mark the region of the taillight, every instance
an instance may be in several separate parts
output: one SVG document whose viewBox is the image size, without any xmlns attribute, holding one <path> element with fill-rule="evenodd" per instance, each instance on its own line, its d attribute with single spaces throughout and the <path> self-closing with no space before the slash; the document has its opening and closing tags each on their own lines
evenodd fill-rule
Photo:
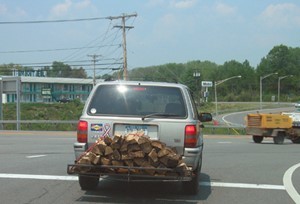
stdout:
<svg viewBox="0 0 300 204">
<path fill-rule="evenodd" d="M 196 125 L 187 125 L 185 128 L 185 135 L 184 146 L 190 148 L 196 147 L 198 140 L 198 131 L 200 130 L 198 130 Z"/>
<path fill-rule="evenodd" d="M 81 143 L 87 143 L 87 139 L 88 125 L 87 121 L 82 121 L 81 119 L 78 123 L 77 128 L 77 141 Z"/>
</svg>

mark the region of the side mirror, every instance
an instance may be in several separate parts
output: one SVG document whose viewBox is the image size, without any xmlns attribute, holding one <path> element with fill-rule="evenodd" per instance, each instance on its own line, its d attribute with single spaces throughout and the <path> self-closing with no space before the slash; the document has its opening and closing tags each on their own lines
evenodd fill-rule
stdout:
<svg viewBox="0 0 300 204">
<path fill-rule="evenodd" d="M 207 122 L 212 121 L 212 117 L 213 118 L 211 114 L 212 113 L 200 113 L 198 119 L 202 122 Z"/>
</svg>

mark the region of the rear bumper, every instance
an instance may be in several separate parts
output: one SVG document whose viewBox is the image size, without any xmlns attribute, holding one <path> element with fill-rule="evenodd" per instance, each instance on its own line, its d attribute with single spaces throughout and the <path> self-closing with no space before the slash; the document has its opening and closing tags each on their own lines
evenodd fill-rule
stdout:
<svg viewBox="0 0 300 204">
<path fill-rule="evenodd" d="M 192 170 L 194 170 L 199 166 L 199 162 L 201 165 L 202 161 L 203 145 L 196 148 L 185 148 L 183 159 L 187 166 L 192 167 Z"/>
<path fill-rule="evenodd" d="M 87 149 L 87 143 L 74 143 L 74 149 L 75 155 L 75 159 L 78 159 Z"/>
</svg>

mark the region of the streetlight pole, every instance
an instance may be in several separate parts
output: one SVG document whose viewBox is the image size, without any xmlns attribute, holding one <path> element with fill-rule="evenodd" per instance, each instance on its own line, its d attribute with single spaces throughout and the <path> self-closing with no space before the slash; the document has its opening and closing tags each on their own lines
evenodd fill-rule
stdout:
<svg viewBox="0 0 300 204">
<path fill-rule="evenodd" d="M 278 105 L 280 102 L 280 81 L 285 78 L 287 77 L 291 77 L 294 75 L 285 75 L 287 76 L 282 76 L 278 78 Z"/>
<path fill-rule="evenodd" d="M 3 79 L 0 75 L 0 121 L 4 120 L 3 119 L 3 101 L 2 97 L 3 93 Z M 3 130 L 3 124 L 1 121 L 0 126 L 0 130 Z"/>
<path fill-rule="evenodd" d="M 274 73 L 272 73 L 264 76 L 260 76 L 260 109 L 262 109 L 262 80 L 272 75 L 277 74 L 279 73 L 276 72 Z"/>
<path fill-rule="evenodd" d="M 241 78 L 241 75 L 237 75 L 239 76 L 235 76 L 228 78 L 224 79 L 220 81 L 216 81 L 214 85 L 215 99 L 215 110 L 216 116 L 218 115 L 218 111 L 217 98 L 217 85 L 218 85 L 232 79 L 237 78 Z"/>
<path fill-rule="evenodd" d="M 196 105 L 200 105 L 200 96 L 199 83 L 199 79 L 201 75 L 201 73 L 197 71 L 196 70 L 193 74 L 194 78 L 195 76 L 196 82 L 196 92 L 197 102 L 198 104 Z"/>
</svg>

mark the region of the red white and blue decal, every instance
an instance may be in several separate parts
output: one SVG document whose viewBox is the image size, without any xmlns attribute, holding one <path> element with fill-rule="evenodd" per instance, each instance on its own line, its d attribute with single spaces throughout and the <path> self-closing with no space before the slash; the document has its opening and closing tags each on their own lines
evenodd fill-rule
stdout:
<svg viewBox="0 0 300 204">
<path fill-rule="evenodd" d="M 91 131 L 96 132 L 102 132 L 103 130 L 103 124 L 91 124 Z"/>
</svg>

